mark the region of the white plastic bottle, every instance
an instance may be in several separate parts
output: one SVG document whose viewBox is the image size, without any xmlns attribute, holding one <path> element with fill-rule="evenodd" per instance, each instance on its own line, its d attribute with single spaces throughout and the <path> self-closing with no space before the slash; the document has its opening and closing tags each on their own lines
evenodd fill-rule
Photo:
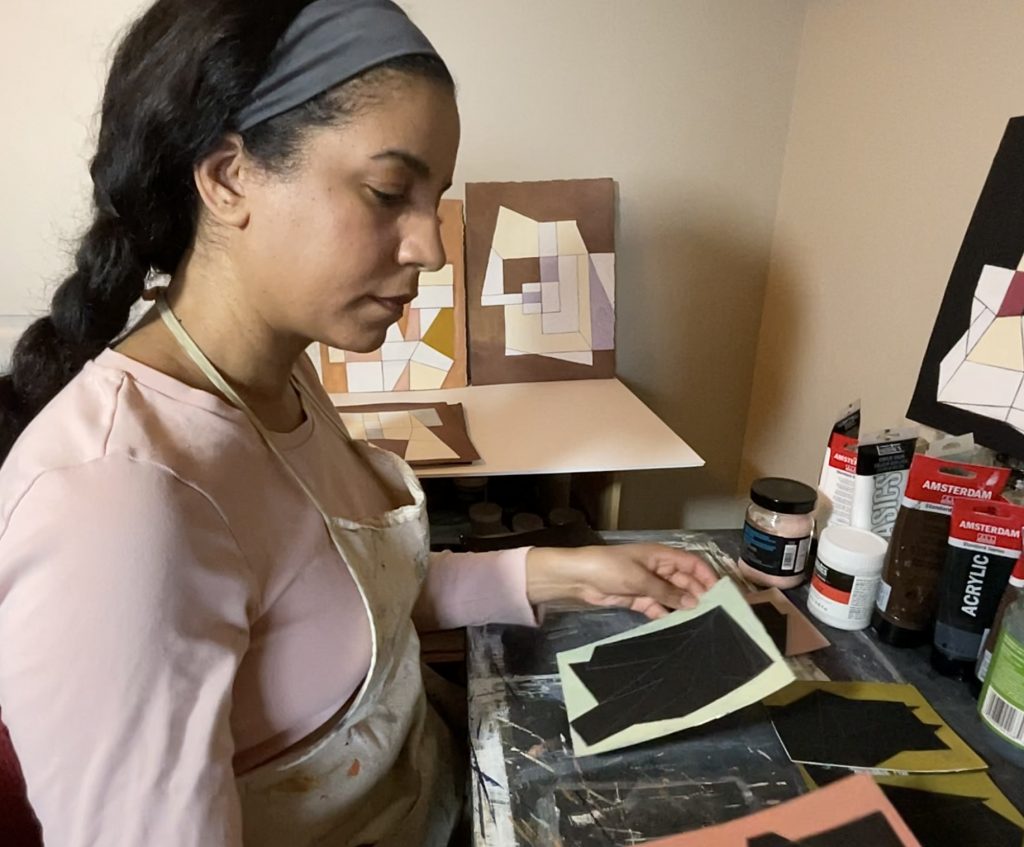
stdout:
<svg viewBox="0 0 1024 847">
<path fill-rule="evenodd" d="M 887 546 L 885 539 L 866 530 L 852 527 L 834 525 L 825 528 L 821 534 L 807 601 L 808 610 L 814 617 L 831 626 L 846 630 L 861 630 L 869 625 L 880 583 Z"/>
</svg>

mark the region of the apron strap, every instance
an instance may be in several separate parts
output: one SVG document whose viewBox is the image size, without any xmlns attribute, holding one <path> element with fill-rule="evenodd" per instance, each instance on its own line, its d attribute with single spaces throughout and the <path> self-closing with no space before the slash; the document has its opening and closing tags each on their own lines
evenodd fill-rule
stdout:
<svg viewBox="0 0 1024 847">
<path fill-rule="evenodd" d="M 183 350 L 217 389 L 237 408 L 246 414 L 249 420 L 268 447 L 274 453 L 322 516 L 325 521 L 329 522 L 330 518 L 317 497 L 280 451 L 274 442 L 271 434 L 239 395 L 227 382 L 201 349 L 183 327 L 166 300 L 165 292 L 161 289 L 157 294 L 156 305 L 161 318 Z M 307 397 L 311 394 L 303 389 L 301 383 L 293 378 L 293 382 L 298 385 L 300 391 Z M 323 411 L 320 405 L 316 404 L 318 411 Z"/>
</svg>

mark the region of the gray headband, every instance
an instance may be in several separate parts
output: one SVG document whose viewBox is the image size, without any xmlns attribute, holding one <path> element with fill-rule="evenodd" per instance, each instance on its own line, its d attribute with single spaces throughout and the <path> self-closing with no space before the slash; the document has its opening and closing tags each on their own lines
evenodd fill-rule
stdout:
<svg viewBox="0 0 1024 847">
<path fill-rule="evenodd" d="M 249 103 L 237 115 L 236 130 L 243 131 L 293 108 L 373 67 L 398 57 L 413 55 L 439 55 L 424 35 L 392 0 L 315 0 L 298 14 L 274 49 L 270 69 L 251 94 Z"/>
</svg>

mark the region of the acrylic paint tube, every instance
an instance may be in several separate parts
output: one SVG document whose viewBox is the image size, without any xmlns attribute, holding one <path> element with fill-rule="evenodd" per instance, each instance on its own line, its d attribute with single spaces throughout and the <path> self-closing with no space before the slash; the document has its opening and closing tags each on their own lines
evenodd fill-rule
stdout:
<svg viewBox="0 0 1024 847">
<path fill-rule="evenodd" d="M 1002 621 L 1007 609 L 1024 591 L 1024 552 L 1016 564 L 1006 587 L 991 625 L 985 633 L 983 646 L 977 662 L 975 672 L 976 684 L 980 687 L 984 682 L 995 647 Z"/>
<path fill-rule="evenodd" d="M 1021 529 L 1024 524 L 1024 508 L 1000 501 L 958 499 L 953 503 L 947 552 L 941 579 L 931 661 L 933 667 L 942 674 L 967 679 L 972 675 L 987 629 L 991 624 L 1013 568 L 1021 553 Z"/>
<path fill-rule="evenodd" d="M 819 479 L 819 492 L 816 522 L 821 528 L 828 524 L 849 525 L 852 507 L 857 456 L 856 447 L 859 435 L 861 419 L 860 400 L 851 403 L 838 414 L 827 443 Z"/>
<path fill-rule="evenodd" d="M 906 487 L 917 440 L 917 428 L 885 429 L 861 440 L 856 447 L 856 467 L 849 524 L 853 527 L 866 530 L 885 539 L 890 538 Z"/>
<path fill-rule="evenodd" d="M 913 458 L 907 486 L 889 545 L 872 623 L 882 641 L 897 646 L 911 646 L 926 642 L 938 599 L 938 586 L 946 551 L 953 502 L 959 497 L 993 500 L 1001 494 L 1009 477 L 1010 469 L 960 463 L 917 454 Z"/>
</svg>

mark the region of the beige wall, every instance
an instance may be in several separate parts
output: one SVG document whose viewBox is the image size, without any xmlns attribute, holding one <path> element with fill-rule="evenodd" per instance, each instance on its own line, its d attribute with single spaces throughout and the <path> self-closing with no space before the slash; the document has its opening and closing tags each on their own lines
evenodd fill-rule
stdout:
<svg viewBox="0 0 1024 847">
<path fill-rule="evenodd" d="M 458 78 L 464 132 L 454 194 L 460 197 L 464 181 L 613 176 L 619 188 L 617 344 L 620 377 L 708 461 L 706 470 L 626 475 L 623 525 L 654 527 L 720 523 L 718 504 L 735 490 L 805 3 L 775 0 L 407 0 L 403 3 L 438 46 Z"/>
<path fill-rule="evenodd" d="M 91 0 L 87 3 L 39 3 L 34 0 L 2 0 L 2 25 L 0 29 L 0 114 L 4 115 L 3 154 L 0 158 L 0 186 L 3 192 L 0 219 L 0 361 L 5 364 L 9 347 L 34 312 L 46 310 L 48 293 L 66 270 L 77 232 L 87 216 L 90 185 L 86 166 L 93 146 L 94 116 L 98 109 L 110 47 L 116 34 L 143 4 L 142 0 Z"/>
<path fill-rule="evenodd" d="M 465 132 L 454 194 L 461 197 L 464 181 L 612 176 L 618 180 L 619 371 L 627 383 L 709 461 L 707 470 L 631 476 L 627 481 L 623 521 L 631 526 L 678 526 L 731 492 L 735 487 L 805 3 L 801 0 L 408 0 L 405 4 L 450 63 L 458 79 Z M 86 4 L 5 0 L 0 46 L 0 110 L 16 117 L 17 132 L 5 135 L 5 156 L 0 158 L 5 248 L 0 254 L 0 359 L 5 339 L 26 321 L 22 316 L 46 305 L 44 282 L 59 280 L 71 241 L 86 210 L 91 129 L 111 38 L 143 3 L 138 0 L 95 0 Z"/>
<path fill-rule="evenodd" d="M 863 397 L 866 426 L 873 429 L 903 420 L 936 311 L 971 213 L 1008 118 L 1024 113 L 1024 59 L 1019 38 L 1024 29 L 1024 4 L 1012 0 L 963 3 L 952 0 L 835 0 L 813 3 L 808 10 L 798 73 L 744 453 L 743 481 L 760 474 L 786 474 L 815 482 L 831 415 L 851 398 Z"/>
</svg>

